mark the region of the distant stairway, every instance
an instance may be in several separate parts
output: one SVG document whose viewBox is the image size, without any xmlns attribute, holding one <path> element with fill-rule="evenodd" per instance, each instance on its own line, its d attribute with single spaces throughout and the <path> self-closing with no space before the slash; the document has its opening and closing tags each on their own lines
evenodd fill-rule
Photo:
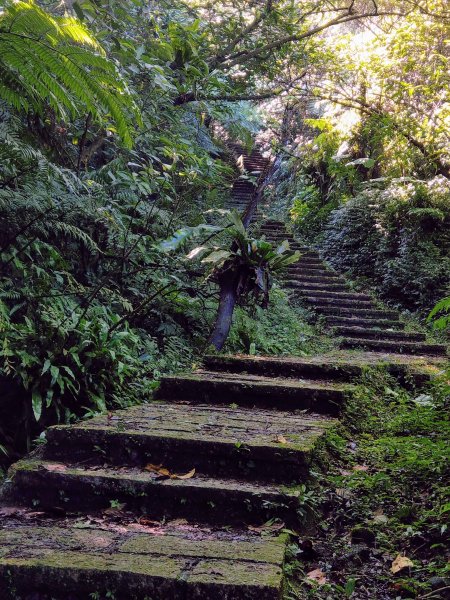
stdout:
<svg viewBox="0 0 450 600">
<path fill-rule="evenodd" d="M 302 251 L 300 260 L 289 268 L 286 285 L 300 293 L 305 304 L 314 311 L 324 316 L 326 325 L 331 328 L 341 339 L 340 347 L 347 349 L 363 349 L 374 352 L 442 356 L 446 356 L 446 346 L 441 344 L 427 343 L 425 334 L 406 332 L 397 311 L 380 308 L 368 294 L 352 292 L 345 278 L 327 265 L 320 257 L 318 252 L 303 246 L 287 233 L 284 224 L 278 221 L 266 221 L 259 230 L 272 242 L 282 242 L 285 238 L 289 241 L 291 248 Z"/>
<path fill-rule="evenodd" d="M 264 176 L 270 164 L 269 160 L 263 156 L 257 148 L 254 148 L 250 154 L 247 154 L 243 148 L 237 145 L 233 145 L 233 150 L 237 160 L 238 166 L 241 170 L 241 176 L 235 180 L 233 185 L 230 199 L 227 203 L 226 208 L 231 209 L 235 209 L 240 213 L 244 212 L 256 193 L 257 187 Z M 253 216 L 257 218 L 257 210 Z"/>
</svg>

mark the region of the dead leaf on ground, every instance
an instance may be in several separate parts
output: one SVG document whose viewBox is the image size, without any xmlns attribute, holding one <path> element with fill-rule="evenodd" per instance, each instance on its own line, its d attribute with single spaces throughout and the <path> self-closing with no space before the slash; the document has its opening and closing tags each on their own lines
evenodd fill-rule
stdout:
<svg viewBox="0 0 450 600">
<path fill-rule="evenodd" d="M 263 532 L 269 533 L 278 531 L 284 528 L 286 523 L 282 522 L 278 522 L 274 523 L 268 522 L 260 526 L 254 526 L 250 525 L 248 526 L 248 530 L 259 533 L 265 533 Z"/>
<path fill-rule="evenodd" d="M 282 444 L 287 444 L 288 442 L 286 438 L 282 435 L 277 435 L 275 439 L 275 442 Z"/>
<path fill-rule="evenodd" d="M 346 470 L 344 469 L 340 469 L 339 472 L 342 476 L 349 476 L 351 475 L 351 471 Z"/>
<path fill-rule="evenodd" d="M 313 581 L 319 585 L 323 585 L 327 583 L 327 579 L 325 573 L 320 569 L 316 569 L 311 571 L 306 575 L 307 579 Z"/>
<path fill-rule="evenodd" d="M 409 568 L 414 566 L 412 560 L 407 557 L 400 554 L 394 559 L 393 563 L 392 561 L 391 571 L 394 575 L 395 574 L 406 568 Z"/>
<path fill-rule="evenodd" d="M 354 471 L 358 471 L 365 472 L 369 470 L 369 467 L 365 465 L 355 465 L 353 468 Z"/>
<path fill-rule="evenodd" d="M 157 465 L 150 463 L 144 467 L 144 470 L 158 474 L 160 477 L 164 477 L 166 478 L 183 480 L 192 478 L 196 472 L 195 467 L 188 472 L 184 474 L 180 474 L 172 473 L 166 468 L 161 465 L 162 464 Z"/>
<path fill-rule="evenodd" d="M 382 508 L 375 510 L 373 513 L 373 518 L 372 520 L 374 523 L 381 524 L 387 523 L 389 519 L 388 518 L 383 512 Z"/>
</svg>

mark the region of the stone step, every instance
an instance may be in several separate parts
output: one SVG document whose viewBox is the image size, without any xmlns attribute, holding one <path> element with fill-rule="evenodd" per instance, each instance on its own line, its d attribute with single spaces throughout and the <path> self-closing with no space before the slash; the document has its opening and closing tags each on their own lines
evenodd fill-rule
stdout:
<svg viewBox="0 0 450 600">
<path fill-rule="evenodd" d="M 290 481 L 295 477 L 304 477 L 316 443 L 336 421 L 327 417 L 314 415 L 296 415 L 285 411 L 199 405 L 177 404 L 170 402 L 152 402 L 147 405 L 135 407 L 113 413 L 112 417 L 101 415 L 87 421 L 71 426 L 57 426 L 49 428 L 43 457 L 50 460 L 85 460 L 92 456 L 101 456 L 108 464 L 142 466 L 148 462 L 164 465 L 173 472 L 187 472 L 194 468 L 203 475 L 227 477 L 245 477 L 252 480 L 279 481 Z M 284 443 L 278 442 L 281 435 Z"/>
<path fill-rule="evenodd" d="M 206 355 L 203 359 L 204 367 L 210 370 L 240 374 L 250 374 L 277 377 L 284 377 L 300 379 L 310 379 L 336 381 L 347 381 L 361 373 L 361 368 L 357 368 L 352 364 L 338 364 L 332 359 L 311 357 L 306 358 L 286 357 L 281 358 L 260 356 Z"/>
<path fill-rule="evenodd" d="M 311 410 L 318 413 L 338 414 L 347 393 L 354 388 L 348 384 L 344 385 L 311 380 L 294 380 L 247 375 L 242 375 L 238 378 L 232 375 L 207 371 L 199 371 L 193 374 L 163 377 L 158 392 L 158 397 L 166 400 L 171 399 L 177 400 L 184 399 L 199 403 L 228 404 L 233 403 L 252 406 L 277 408 L 289 410 Z"/>
<path fill-rule="evenodd" d="M 0 599 L 5 600 L 31 599 L 80 600 L 92 598 L 95 592 L 99 598 L 113 598 L 117 600 L 181 600 L 187 598 L 194 600 L 279 600 L 281 593 L 286 535 L 262 537 L 244 530 L 233 531 L 204 529 L 188 525 L 164 524 L 147 526 L 131 523 L 106 525 L 104 515 L 93 515 L 93 521 L 76 519 L 53 520 L 41 526 L 28 522 L 18 524 L 9 520 L 0 525 Z"/>
<path fill-rule="evenodd" d="M 339 308 L 365 308 L 369 309 L 374 308 L 372 300 L 367 300 L 341 299 L 332 297 L 326 298 L 311 295 L 304 297 L 304 301 L 308 304 L 315 306 L 319 309 L 323 307 L 333 307 L 335 306 Z"/>
<path fill-rule="evenodd" d="M 211 355 L 204 358 L 205 367 L 218 371 L 225 371 L 241 374 L 245 372 L 249 373 L 300 378 L 306 377 L 330 380 L 349 381 L 363 374 L 367 368 L 380 364 L 386 367 L 403 385 L 410 386 L 411 382 L 418 386 L 428 382 L 431 374 L 436 373 L 436 368 L 430 365 L 435 362 L 442 365 L 438 358 L 427 357 L 429 367 L 424 367 L 422 360 L 411 356 L 383 355 L 373 352 L 337 350 L 321 355 L 300 358 L 296 357 L 270 357 L 241 355 L 237 356 L 221 355 Z"/>
<path fill-rule="evenodd" d="M 332 278 L 336 278 L 340 276 L 335 271 L 329 270 L 324 267 L 318 268 L 309 268 L 306 266 L 302 267 L 295 264 L 288 269 L 289 274 L 302 276 L 303 277 L 311 277 Z"/>
<path fill-rule="evenodd" d="M 341 347 L 350 349 L 361 348 L 365 348 L 372 351 L 379 352 L 385 352 L 416 355 L 423 355 L 446 356 L 446 346 L 439 344 L 429 344 L 417 342 L 395 341 L 367 339 L 358 339 L 344 338 L 341 343 Z"/>
<path fill-rule="evenodd" d="M 327 290 L 321 290 L 310 292 L 308 287 L 304 293 L 313 298 L 319 298 L 333 300 L 343 300 L 356 301 L 371 302 L 372 300 L 371 296 L 361 293 L 346 292 Z"/>
<path fill-rule="evenodd" d="M 251 510 L 252 519 L 263 521 L 277 516 L 292 525 L 296 520 L 295 516 L 299 495 L 295 493 L 296 487 L 230 478 L 210 477 L 196 472 L 193 477 L 186 479 L 164 478 L 156 472 L 147 470 L 143 467 L 117 466 L 68 462 L 56 462 L 34 458 L 17 462 L 10 470 L 9 479 L 4 492 L 7 501 L 15 505 L 38 506 L 40 510 L 61 509 L 71 512 L 108 509 L 112 502 L 123 504 L 135 513 L 146 515 L 153 520 L 184 518 L 194 519 L 199 523 L 244 524 Z M 244 455 L 243 460 L 250 460 Z"/>
<path fill-rule="evenodd" d="M 310 295 L 314 295 L 319 292 L 326 294 L 330 292 L 344 292 L 349 288 L 343 284 L 338 284 L 330 283 L 332 284 L 311 283 L 303 282 L 292 279 L 285 282 L 288 288 L 295 288 L 306 293 L 310 293 Z"/>
<path fill-rule="evenodd" d="M 332 327 L 338 326 L 359 327 L 368 329 L 369 328 L 402 329 L 406 326 L 401 321 L 372 318 L 357 318 L 349 316 L 331 317 L 326 317 L 326 324 Z"/>
<path fill-rule="evenodd" d="M 339 335 L 345 337 L 369 339 L 392 340 L 398 340 L 404 342 L 422 342 L 426 340 L 426 336 L 421 333 L 417 333 L 392 331 L 388 329 L 371 329 L 364 327 L 345 327 L 341 326 L 335 328 L 335 332 Z"/>
<path fill-rule="evenodd" d="M 353 308 L 333 306 L 320 307 L 320 313 L 334 317 L 341 317 L 368 318 L 372 318 L 384 320 L 397 321 L 399 318 L 398 312 L 394 311 L 378 309 Z"/>
<path fill-rule="evenodd" d="M 339 284 L 345 285 L 346 283 L 345 278 L 331 274 L 326 276 L 310 275 L 303 275 L 299 273 L 292 272 L 292 270 L 288 268 L 286 278 L 291 282 L 305 283 L 324 284 L 326 285 Z"/>
<path fill-rule="evenodd" d="M 299 273 L 307 273 L 314 274 L 331 273 L 336 276 L 337 273 L 322 262 L 313 264 L 303 263 L 300 257 L 300 260 L 292 266 L 292 271 Z"/>
<path fill-rule="evenodd" d="M 296 264 L 298 266 L 311 266 L 318 267 L 327 268 L 327 266 L 319 257 L 311 256 L 306 256 L 302 254 L 299 260 Z"/>
</svg>

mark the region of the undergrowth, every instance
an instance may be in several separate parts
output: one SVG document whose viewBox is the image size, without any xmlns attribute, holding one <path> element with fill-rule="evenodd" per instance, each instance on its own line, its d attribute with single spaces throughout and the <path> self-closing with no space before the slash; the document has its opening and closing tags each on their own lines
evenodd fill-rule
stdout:
<svg viewBox="0 0 450 600">
<path fill-rule="evenodd" d="M 270 307 L 268 311 L 256 305 L 249 310 L 238 307 L 235 313 L 231 330 L 225 348 L 226 353 L 242 353 L 258 355 L 285 355 L 304 356 L 332 349 L 332 341 L 325 336 L 319 338 L 317 330 L 312 325 L 308 324 L 308 313 L 294 300 L 290 300 L 285 292 L 275 285 L 270 294 Z"/>
<path fill-rule="evenodd" d="M 449 597 L 448 565 L 445 555 L 450 507 L 448 500 L 448 443 L 449 425 L 447 409 L 450 395 L 449 374 L 443 372 L 422 391 L 407 391 L 379 367 L 365 372 L 352 399 L 348 401 L 340 429 L 329 436 L 326 468 L 317 476 L 323 491 L 320 509 L 323 515 L 315 533 L 308 539 L 300 537 L 298 543 L 291 545 L 288 566 L 290 581 L 286 600 L 313 598 L 322 599 L 386 600 L 407 598 L 442 599 Z M 399 556 L 404 567 L 395 572 L 394 562 Z"/>
</svg>

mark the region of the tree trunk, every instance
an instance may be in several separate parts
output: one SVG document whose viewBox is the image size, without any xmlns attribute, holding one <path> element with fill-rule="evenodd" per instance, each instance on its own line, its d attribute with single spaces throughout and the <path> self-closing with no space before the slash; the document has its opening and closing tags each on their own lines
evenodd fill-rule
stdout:
<svg viewBox="0 0 450 600">
<path fill-rule="evenodd" d="M 217 350 L 221 350 L 227 338 L 231 325 L 234 308 L 238 298 L 237 289 L 237 277 L 235 272 L 226 273 L 221 277 L 219 282 L 220 288 L 220 297 L 218 310 L 214 328 L 208 340 Z"/>
</svg>

